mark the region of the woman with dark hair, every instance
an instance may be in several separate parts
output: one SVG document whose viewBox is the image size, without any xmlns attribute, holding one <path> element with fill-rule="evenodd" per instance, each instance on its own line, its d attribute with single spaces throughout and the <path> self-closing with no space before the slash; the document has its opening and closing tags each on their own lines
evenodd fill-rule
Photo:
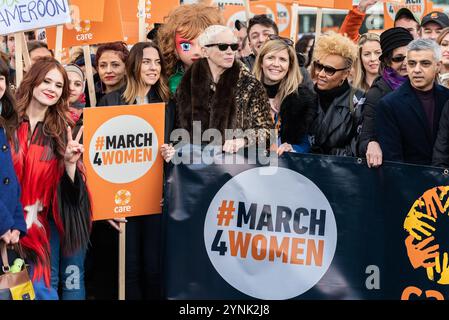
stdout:
<svg viewBox="0 0 449 320">
<path fill-rule="evenodd" d="M 126 238 L 126 299 L 161 299 L 160 258 L 161 214 L 156 214 L 127 218 Z M 164 102 L 168 101 L 169 95 L 169 90 L 165 73 L 165 66 L 160 49 L 154 42 L 139 42 L 132 47 L 126 65 L 126 86 L 104 96 L 98 106 L 131 105 L 135 105 Z M 120 232 L 117 222 L 126 222 L 122 219 L 109 220 L 109 223 Z M 165 122 L 173 122 L 168 118 Z"/>
<path fill-rule="evenodd" d="M 74 123 L 69 114 L 68 106 L 69 92 L 69 82 L 66 72 L 59 62 L 52 58 L 43 58 L 36 61 L 27 73 L 17 91 L 17 102 L 18 122 L 11 139 L 12 153 L 15 170 L 22 189 L 21 199 L 27 226 L 27 235 L 20 240 L 28 258 L 33 262 L 32 272 L 37 299 L 57 299 L 57 292 L 50 287 L 50 246 L 50 224 L 54 223 L 60 240 L 61 249 L 67 256 L 87 247 L 91 222 L 91 207 L 85 180 L 84 169 L 80 158 L 85 148 L 79 143 L 82 133 L 82 128 L 74 140 L 71 129 Z"/>
<path fill-rule="evenodd" d="M 10 140 L 18 123 L 18 117 L 14 107 L 14 99 L 10 91 L 9 74 L 9 68 L 5 61 L 0 58 L 0 110 L 1 114 L 0 119 L 0 147 L 2 151 L 0 153 L 0 181 L 4 181 L 0 186 L 0 220 L 0 241 L 7 245 L 18 243 L 20 236 L 26 235 L 26 226 L 23 214 L 23 209 L 20 200 L 20 190 L 16 175 L 14 171 L 8 140 Z"/>
<path fill-rule="evenodd" d="M 382 163 L 382 151 L 378 142 L 375 130 L 375 119 L 376 111 L 375 107 L 384 96 L 400 87 L 407 79 L 407 69 L 405 60 L 407 51 L 407 46 L 414 38 L 407 29 L 398 27 L 386 30 L 381 34 L 380 39 L 382 54 L 379 58 L 381 62 L 380 69 L 380 75 L 374 81 L 371 87 L 366 94 L 366 100 L 363 108 L 362 119 L 362 128 L 359 139 L 358 148 L 358 156 L 366 156 L 368 167 L 379 167 Z"/>
<path fill-rule="evenodd" d="M 100 81 L 101 82 L 97 85 L 96 92 L 97 102 L 106 94 L 107 94 L 121 88 L 126 84 L 125 71 L 125 64 L 129 54 L 129 50 L 124 42 L 114 42 L 100 45 L 97 50 L 95 60 Z"/>
</svg>

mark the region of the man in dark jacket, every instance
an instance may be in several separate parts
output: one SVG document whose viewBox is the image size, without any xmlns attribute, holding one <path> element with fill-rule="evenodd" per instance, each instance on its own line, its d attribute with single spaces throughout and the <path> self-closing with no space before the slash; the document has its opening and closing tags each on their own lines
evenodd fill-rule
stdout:
<svg viewBox="0 0 449 320">
<path fill-rule="evenodd" d="M 380 102 L 377 109 L 376 123 L 379 141 L 383 152 L 385 160 L 403 162 L 430 166 L 432 158 L 432 152 L 436 138 L 439 122 L 444 104 L 449 98 L 449 90 L 435 83 L 435 77 L 438 73 L 440 67 L 441 53 L 439 46 L 433 41 L 426 39 L 413 40 L 408 46 L 407 59 L 407 68 L 409 78 L 399 89 L 383 98 Z"/>
</svg>

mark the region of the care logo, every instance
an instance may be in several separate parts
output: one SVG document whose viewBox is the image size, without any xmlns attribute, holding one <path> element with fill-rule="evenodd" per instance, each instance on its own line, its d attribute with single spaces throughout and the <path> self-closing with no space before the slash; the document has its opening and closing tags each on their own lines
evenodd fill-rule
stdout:
<svg viewBox="0 0 449 320">
<path fill-rule="evenodd" d="M 125 206 L 129 204 L 131 200 L 131 192 L 127 190 L 122 189 L 122 190 L 117 191 L 116 195 L 115 193 L 115 198 L 114 200 L 116 205 Z"/>
<path fill-rule="evenodd" d="M 427 190 L 423 195 L 414 202 L 404 221 L 404 227 L 408 234 L 405 241 L 408 256 L 411 264 L 417 271 L 423 268 L 426 272 L 428 279 L 441 285 L 449 285 L 449 264 L 447 248 L 443 247 L 448 239 L 447 230 L 440 230 L 439 227 L 447 225 L 449 218 L 448 214 L 449 202 L 449 186 L 442 186 Z"/>
<path fill-rule="evenodd" d="M 101 125 L 94 134 L 89 146 L 89 160 L 95 172 L 102 178 L 109 182 L 116 183 L 130 183 L 140 178 L 148 172 L 154 163 L 156 159 L 158 147 L 158 141 L 156 133 L 153 127 L 146 121 L 139 117 L 131 115 L 123 115 L 112 118 Z"/>
<path fill-rule="evenodd" d="M 271 167 L 263 167 L 248 170 L 239 174 L 227 182 L 215 196 L 210 205 L 205 220 L 204 233 L 205 247 L 211 262 L 219 274 L 231 285 L 238 290 L 250 296 L 261 299 L 289 299 L 302 294 L 318 283 L 330 266 L 335 253 L 337 241 L 337 226 L 331 206 L 321 190 L 311 181 L 297 172 L 284 168 L 278 168 L 273 176 Z"/>
</svg>

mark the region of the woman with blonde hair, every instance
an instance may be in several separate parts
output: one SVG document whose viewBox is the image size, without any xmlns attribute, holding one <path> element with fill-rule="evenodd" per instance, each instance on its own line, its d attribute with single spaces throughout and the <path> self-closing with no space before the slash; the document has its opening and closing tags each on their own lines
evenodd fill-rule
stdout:
<svg viewBox="0 0 449 320">
<path fill-rule="evenodd" d="M 354 74 L 352 84 L 352 86 L 366 92 L 371 86 L 379 74 L 380 61 L 379 58 L 382 53 L 380 42 L 380 36 L 373 33 L 365 33 L 359 38 L 358 45 L 358 58 L 354 66 Z"/>
<path fill-rule="evenodd" d="M 443 29 L 437 39 L 437 42 L 440 46 L 442 55 L 442 59 L 441 70 L 440 70 L 438 79 L 439 83 L 440 84 L 444 86 L 449 88 L 449 27 Z"/>
<path fill-rule="evenodd" d="M 256 59 L 253 72 L 256 77 L 264 86 L 267 92 L 269 98 L 271 109 L 271 114 L 279 134 L 278 141 L 279 146 L 277 151 L 279 155 L 286 151 L 289 152 L 300 152 L 304 153 L 310 151 L 310 145 L 308 137 L 308 133 L 309 127 L 316 114 L 316 98 L 314 93 L 304 86 L 295 51 L 293 47 L 293 42 L 289 39 L 273 35 L 270 35 L 268 40 L 262 47 Z"/>
<path fill-rule="evenodd" d="M 215 25 L 223 25 L 224 21 L 219 8 L 215 6 L 210 6 L 203 4 L 193 4 L 189 5 L 182 5 L 170 12 L 170 13 L 158 31 L 157 36 L 157 42 L 160 48 L 167 67 L 165 74 L 169 80 L 170 92 L 173 94 L 178 86 L 184 73 L 194 62 L 202 57 L 201 48 L 198 42 L 198 37 L 208 26 Z"/>
<path fill-rule="evenodd" d="M 357 60 L 357 46 L 348 38 L 333 32 L 321 35 L 315 45 L 311 74 L 315 82 L 315 91 L 318 96 L 318 114 L 312 126 L 312 151 L 316 153 L 346 156 L 355 156 L 358 132 L 361 116 L 361 107 L 363 103 L 363 92 L 350 86 L 348 79 L 352 65 Z"/>
</svg>

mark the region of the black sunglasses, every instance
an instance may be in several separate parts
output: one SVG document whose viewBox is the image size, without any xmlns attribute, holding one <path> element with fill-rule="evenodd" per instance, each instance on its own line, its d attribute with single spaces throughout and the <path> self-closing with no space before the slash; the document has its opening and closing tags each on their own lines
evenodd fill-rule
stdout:
<svg viewBox="0 0 449 320">
<path fill-rule="evenodd" d="M 391 60 L 391 61 L 396 63 L 403 62 L 405 60 L 406 56 L 401 55 L 401 56 L 392 57 Z"/>
<path fill-rule="evenodd" d="M 232 51 L 237 51 L 239 46 L 238 43 L 227 44 L 225 43 L 217 43 L 215 44 L 209 44 L 204 46 L 206 47 L 210 47 L 217 46 L 220 51 L 225 51 L 230 47 Z"/>
<path fill-rule="evenodd" d="M 341 71 L 346 70 L 349 68 L 347 67 L 339 69 L 333 68 L 335 67 L 326 66 L 316 61 L 313 62 L 315 71 L 319 73 L 320 72 L 324 69 L 325 74 L 329 76 L 333 76 L 337 71 Z"/>
<path fill-rule="evenodd" d="M 280 40 L 282 41 L 289 46 L 293 46 L 294 44 L 294 43 L 291 39 L 282 37 L 279 36 L 274 34 L 270 34 L 268 37 L 269 40 Z"/>
</svg>

